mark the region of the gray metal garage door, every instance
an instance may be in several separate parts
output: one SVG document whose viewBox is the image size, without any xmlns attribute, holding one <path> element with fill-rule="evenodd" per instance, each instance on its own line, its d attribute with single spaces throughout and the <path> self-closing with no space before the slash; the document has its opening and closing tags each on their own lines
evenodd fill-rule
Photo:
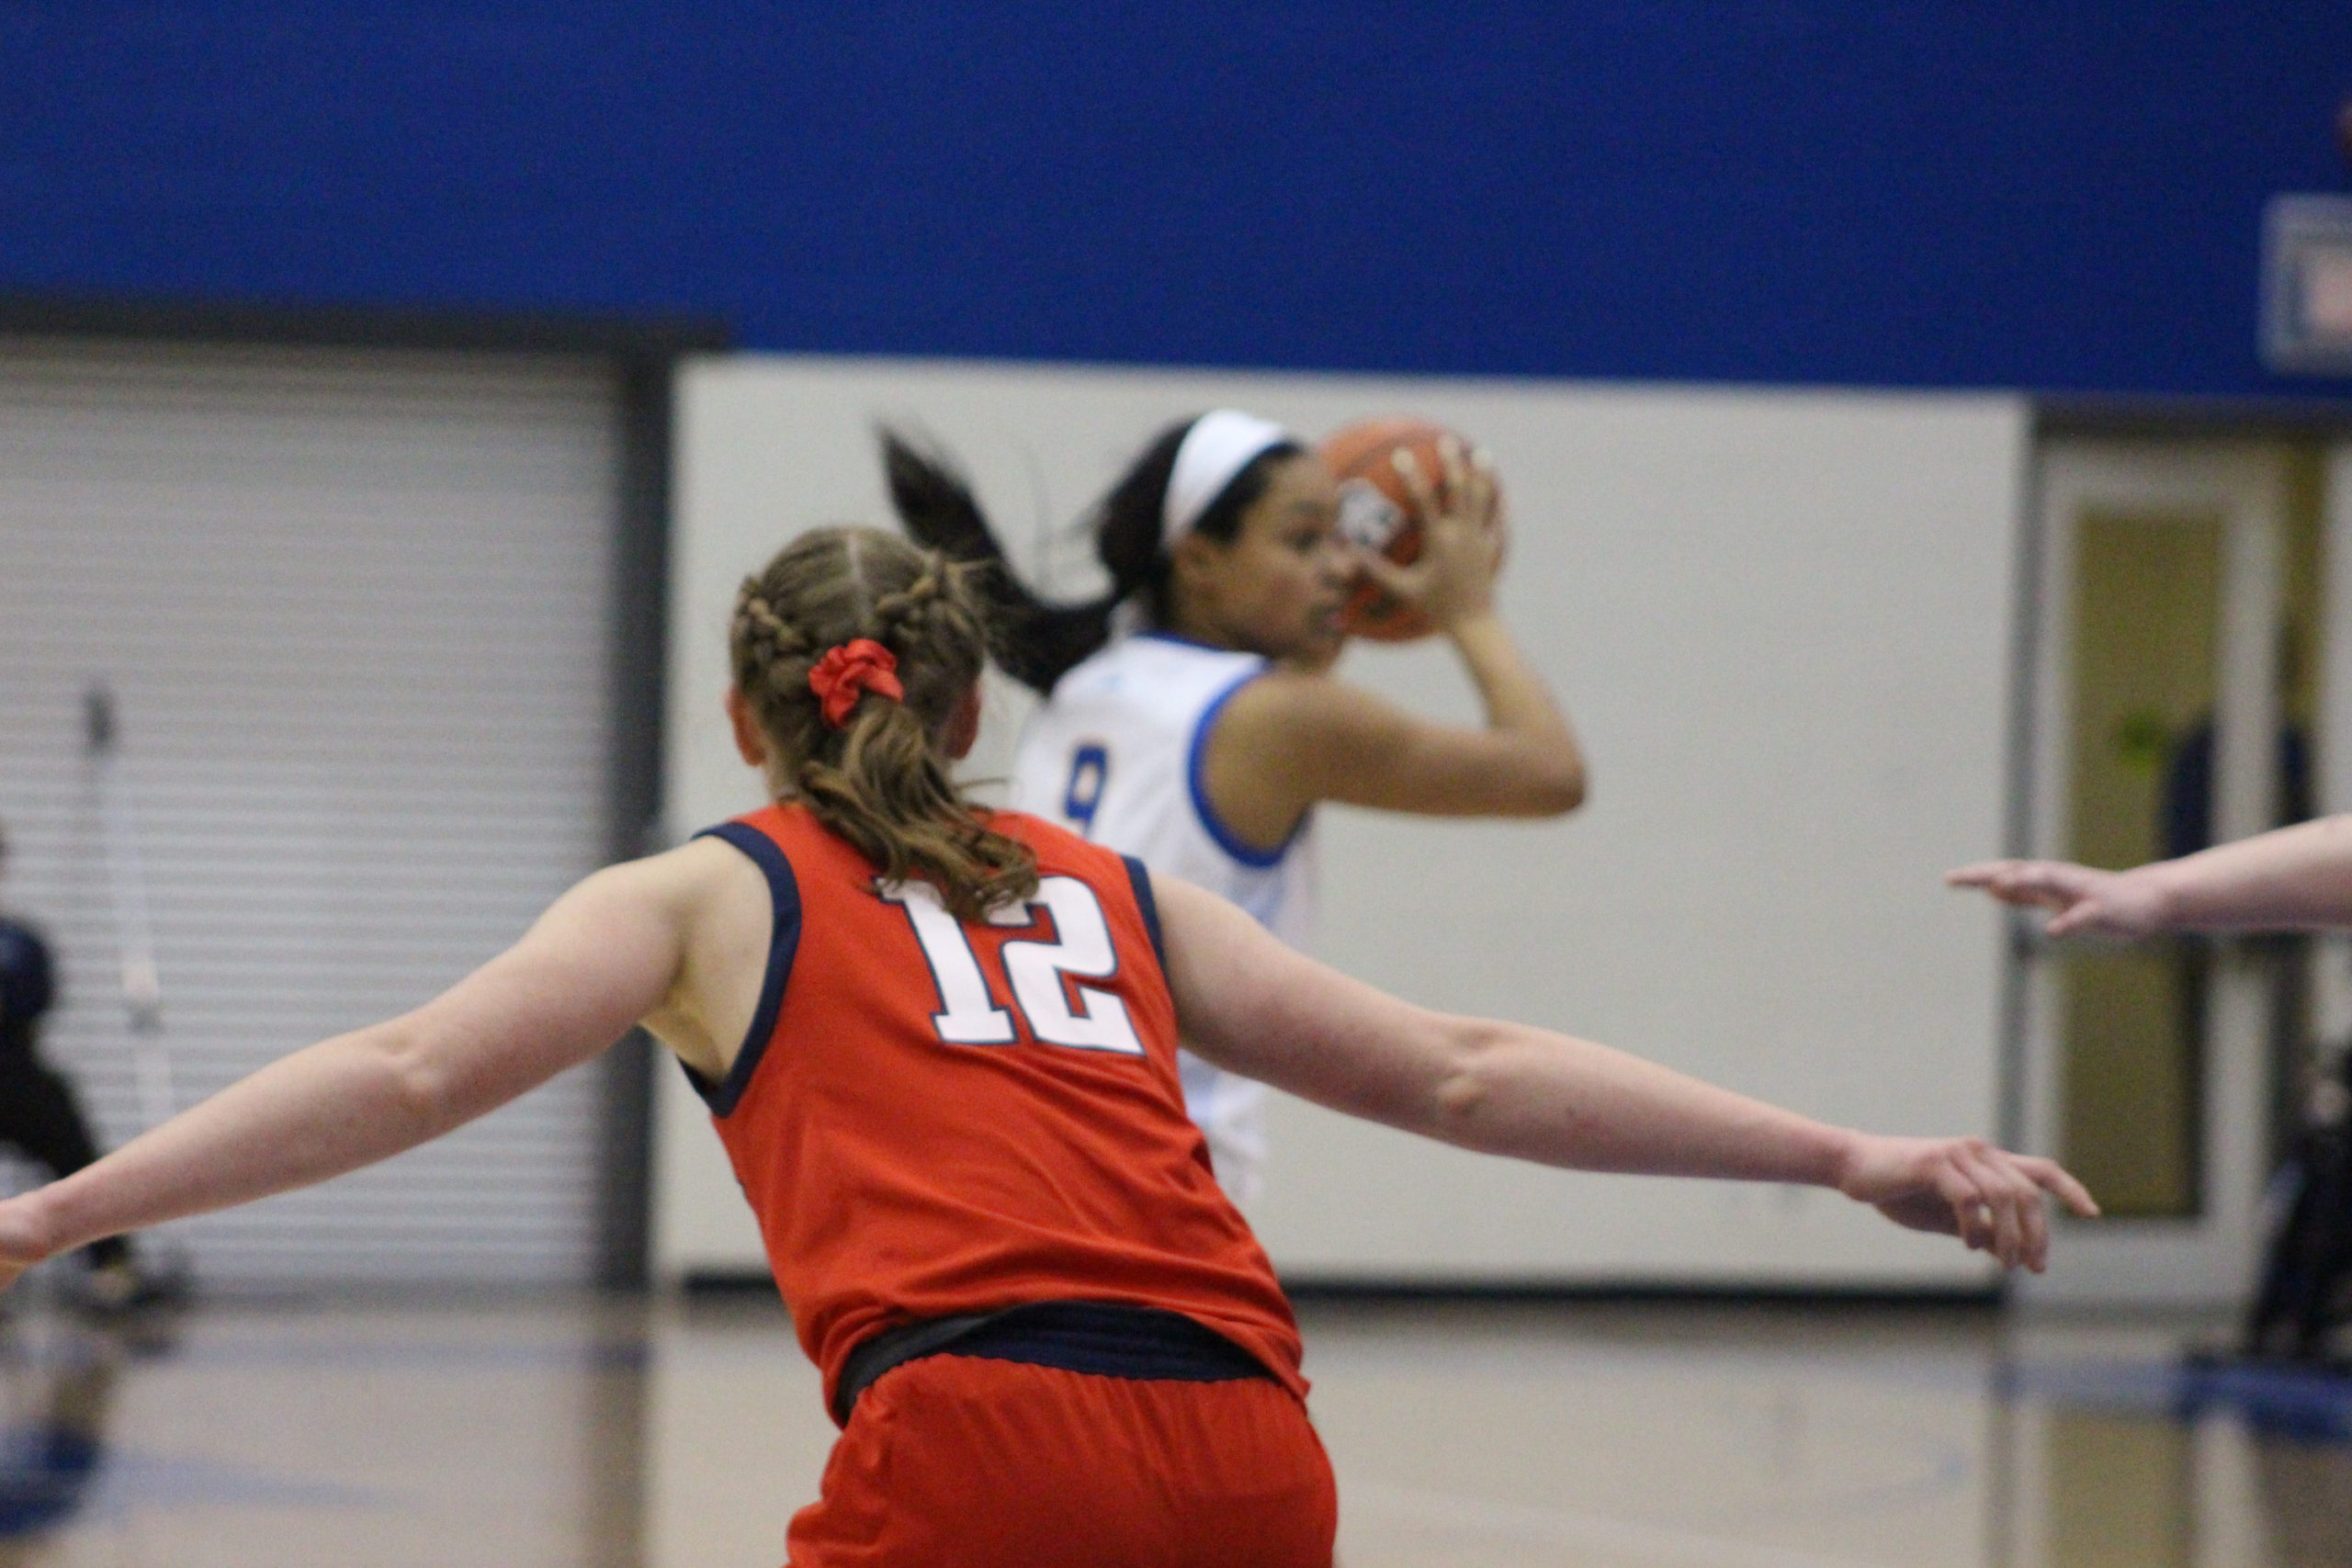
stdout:
<svg viewBox="0 0 2352 1568">
<path fill-rule="evenodd" d="M 609 750 L 605 674 L 617 482 L 617 388 L 602 367 L 475 355 L 270 350 L 92 348 L 0 346 L 0 808 L 15 849 L 0 900 L 46 924 L 63 960 L 64 999 L 47 1033 L 48 1055 L 79 1080 L 107 1142 L 132 1135 L 140 1123 L 83 702 L 92 681 L 112 684 L 140 814 L 179 1103 L 184 1104 L 305 1043 L 419 1003 L 511 940 L 551 897 L 600 861 Z M 224 1285 L 414 1279 L 509 1282 L 586 1280 L 595 1266 L 599 1089 L 594 1067 L 576 1071 L 442 1143 L 320 1189 L 181 1227 L 203 1279 Z"/>
</svg>

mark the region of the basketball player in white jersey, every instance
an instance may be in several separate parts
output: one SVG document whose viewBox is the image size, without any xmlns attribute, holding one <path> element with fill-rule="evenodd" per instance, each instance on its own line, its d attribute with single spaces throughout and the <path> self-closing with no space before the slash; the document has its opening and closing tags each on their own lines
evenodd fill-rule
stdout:
<svg viewBox="0 0 2352 1568">
<path fill-rule="evenodd" d="M 1280 425 L 1222 409 L 1163 431 L 1098 506 L 1094 525 L 1112 591 L 1091 604 L 1050 606 L 1021 586 L 965 483 L 948 463 L 886 433 L 884 453 L 896 509 L 917 540 L 956 558 L 997 563 L 991 586 L 1007 632 L 998 658 L 1011 674 L 1046 696 L 1023 732 L 1013 775 L 1013 804 L 1226 897 L 1293 946 L 1306 946 L 1314 923 L 1313 806 L 1324 799 L 1430 815 L 1544 816 L 1573 810 L 1585 795 L 1585 763 L 1566 719 L 1494 611 L 1492 591 L 1504 541 L 1490 474 L 1453 451 L 1442 488 L 1425 487 L 1426 549 L 1409 570 L 1355 553 L 1337 536 L 1338 488 L 1320 460 Z M 1344 639 L 1340 611 L 1361 573 L 1424 611 L 1455 647 L 1485 705 L 1486 726 L 1470 728 L 1427 722 L 1327 673 Z M 1181 1062 L 1188 1110 L 1206 1135 L 1220 1179 L 1244 1203 L 1260 1190 L 1265 1150 L 1263 1088 L 1185 1054 Z"/>
</svg>

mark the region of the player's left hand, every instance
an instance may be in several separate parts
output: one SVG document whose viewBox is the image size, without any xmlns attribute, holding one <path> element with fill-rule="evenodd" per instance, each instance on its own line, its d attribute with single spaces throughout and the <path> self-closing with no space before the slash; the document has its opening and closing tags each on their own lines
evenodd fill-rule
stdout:
<svg viewBox="0 0 2352 1568">
<path fill-rule="evenodd" d="M 2099 1211 L 2090 1194 L 2075 1178 L 2051 1160 L 2013 1154 L 1978 1138 L 1918 1139 L 1859 1134 L 1838 1186 L 1848 1196 L 1872 1205 L 1894 1223 L 1915 1229 L 1959 1236 L 1969 1248 L 1988 1252 L 2006 1269 L 2023 1267 L 2039 1273 L 2046 1267 L 2050 1238 L 2043 1194 L 2053 1194 L 2079 1217 L 2096 1217 Z"/>
</svg>

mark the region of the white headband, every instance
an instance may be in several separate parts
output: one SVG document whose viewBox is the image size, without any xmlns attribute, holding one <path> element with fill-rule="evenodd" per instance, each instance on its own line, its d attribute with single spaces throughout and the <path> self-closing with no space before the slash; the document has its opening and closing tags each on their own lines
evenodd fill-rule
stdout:
<svg viewBox="0 0 2352 1568">
<path fill-rule="evenodd" d="M 1179 446 L 1163 501 L 1162 543 L 1170 546 L 1192 529 L 1248 464 L 1274 446 L 1296 441 L 1283 426 L 1238 411 L 1224 408 L 1204 414 L 1193 422 Z"/>
</svg>

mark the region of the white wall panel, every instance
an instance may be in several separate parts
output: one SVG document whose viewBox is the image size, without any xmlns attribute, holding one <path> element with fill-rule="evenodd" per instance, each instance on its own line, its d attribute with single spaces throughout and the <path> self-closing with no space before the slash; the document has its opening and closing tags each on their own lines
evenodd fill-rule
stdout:
<svg viewBox="0 0 2352 1568">
<path fill-rule="evenodd" d="M 1573 1029 L 1816 1114 L 1899 1131 L 1990 1131 L 1995 1113 L 1997 924 L 1988 910 L 1940 889 L 1941 869 L 1998 849 L 2015 547 L 2027 425 L 2012 397 L 1705 389 L 836 361 L 749 356 L 699 365 L 683 379 L 668 799 L 679 831 L 757 803 L 719 719 L 725 615 L 735 583 L 791 534 L 816 522 L 887 516 L 869 428 L 876 415 L 918 419 L 966 458 L 993 514 L 1052 583 L 1073 595 L 1094 586 L 1082 544 L 1062 529 L 1161 423 L 1230 400 L 1318 434 L 1367 412 L 1418 410 L 1474 433 L 1498 454 L 1516 525 L 1503 606 L 1581 728 L 1594 769 L 1592 803 L 1570 819 L 1530 825 L 1427 821 L 1339 809 L 1324 813 L 1322 957 L 1409 998 Z M 1267 1192 L 1251 1217 L 1290 1274 L 1363 1279 L 1959 1284 L 1984 1277 L 1959 1248 L 1905 1235 L 1826 1194 L 1564 1175 L 1482 1159 L 1282 1101 Z M 757 1263 L 757 1242 L 706 1122 L 671 1073 L 664 1080 L 656 1255 L 665 1272 Z M 1472 718 L 1476 702 L 1442 644 L 1352 650 L 1343 671 L 1425 712 Z M 1022 702 L 1002 692 L 978 761 L 1001 767 Z"/>
<path fill-rule="evenodd" d="M 47 1032 L 47 1055 L 79 1082 L 108 1144 L 139 1130 L 82 694 L 95 678 L 110 682 L 121 710 L 125 765 L 140 808 L 179 1103 L 187 1104 L 297 1046 L 424 1001 L 512 940 L 550 897 L 602 860 L 608 756 L 606 671 L 616 485 L 616 389 L 602 369 L 468 355 L 77 348 L 19 344 L 0 351 L 0 804 L 17 852 L 2 897 L 48 926 L 64 963 L 65 1002 Z M 503 1281 L 588 1279 L 594 1262 L 598 1096 L 593 1071 L 575 1072 L 441 1143 L 322 1188 L 180 1227 L 203 1279 L 216 1284 L 413 1278 Z"/>
</svg>

